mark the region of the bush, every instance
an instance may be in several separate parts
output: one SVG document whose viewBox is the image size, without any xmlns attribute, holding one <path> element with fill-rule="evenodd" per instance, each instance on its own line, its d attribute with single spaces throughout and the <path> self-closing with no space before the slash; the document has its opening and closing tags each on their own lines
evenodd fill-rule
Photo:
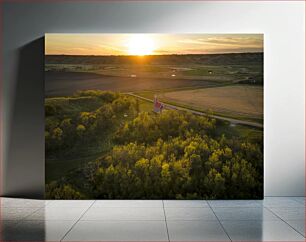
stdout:
<svg viewBox="0 0 306 242">
<path fill-rule="evenodd" d="M 51 183 L 46 185 L 46 189 L 45 194 L 46 198 L 51 199 L 83 199 L 84 197 L 81 193 L 75 190 L 72 186 L 68 184 L 64 184 L 60 185 L 56 182 L 51 182 Z"/>
</svg>

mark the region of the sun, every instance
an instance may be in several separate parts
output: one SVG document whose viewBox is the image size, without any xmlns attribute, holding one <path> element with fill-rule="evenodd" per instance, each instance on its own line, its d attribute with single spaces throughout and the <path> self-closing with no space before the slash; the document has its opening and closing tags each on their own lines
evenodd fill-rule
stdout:
<svg viewBox="0 0 306 242">
<path fill-rule="evenodd" d="M 153 53 L 155 49 L 155 44 L 153 40 L 150 36 L 141 34 L 134 34 L 136 35 L 132 35 L 128 40 L 127 45 L 128 49 L 128 53 L 131 55 L 136 55 L 141 56 L 153 54 Z"/>
</svg>

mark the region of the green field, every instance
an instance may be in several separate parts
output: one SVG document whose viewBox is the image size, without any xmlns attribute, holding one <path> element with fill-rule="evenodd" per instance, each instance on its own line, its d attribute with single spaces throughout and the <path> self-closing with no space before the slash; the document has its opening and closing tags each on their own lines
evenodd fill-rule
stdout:
<svg viewBox="0 0 306 242">
<path fill-rule="evenodd" d="M 153 78 L 181 79 L 194 80 L 208 80 L 216 82 L 237 82 L 241 81 L 256 80 L 257 84 L 263 83 L 262 72 L 263 74 L 263 57 L 262 53 L 246 53 L 244 54 L 200 55 L 171 55 L 139 57 L 135 56 L 126 57 L 128 56 L 84 56 L 46 56 L 45 70 L 48 72 L 80 72 L 100 74 L 105 76 L 126 77 Z"/>
<path fill-rule="evenodd" d="M 157 199 L 161 198 L 176 199 L 251 198 L 262 197 L 263 153 L 263 129 L 238 123 L 245 120 L 263 124 L 263 53 L 247 53 L 245 54 L 203 55 L 180 55 L 135 57 L 117 56 L 106 57 L 90 56 L 46 56 L 45 108 L 46 172 L 46 198 L 85 199 Z M 162 114 L 154 113 L 152 101 L 155 95 L 164 103 L 186 108 L 186 111 L 165 109 Z M 232 123 L 221 118 L 217 119 L 210 114 L 233 118 L 236 122 Z M 192 114 L 192 110 L 203 112 L 203 115 Z M 150 100 L 144 100 L 130 94 L 135 94 Z"/>
<path fill-rule="evenodd" d="M 213 113 L 226 117 L 231 117 L 236 119 L 251 120 L 262 123 L 263 117 L 263 90 L 262 86 L 252 85 L 226 85 L 207 88 L 200 88 L 194 89 L 194 88 L 154 91 L 136 92 L 135 94 L 146 98 L 153 99 L 155 95 L 163 102 L 187 108 L 198 111 L 208 112 L 213 111 Z"/>
<path fill-rule="evenodd" d="M 46 171 L 48 171 L 46 174 L 46 182 L 48 183 L 55 180 L 58 180 L 70 173 L 85 165 L 89 162 L 97 159 L 110 150 L 113 144 L 112 142 L 102 142 L 104 141 L 91 144 L 87 145 L 89 146 L 83 144 L 81 148 L 78 148 L 76 156 L 76 151 L 70 149 L 68 154 L 61 155 L 58 157 L 46 156 Z M 94 106 L 88 107 L 86 101 L 92 100 L 94 98 L 85 98 L 48 98 L 45 100 L 46 106 L 52 105 L 53 106 L 62 108 L 62 114 L 56 116 L 61 119 L 69 117 L 74 117 L 78 114 L 85 111 L 94 111 Z M 139 100 L 139 110 L 142 112 L 152 112 L 152 104 L 148 102 L 143 101 Z M 81 100 L 85 102 L 78 106 L 67 105 L 67 99 L 70 99 L 79 101 Z M 57 123 L 56 119 L 53 115 L 51 116 L 47 116 L 46 121 L 47 128 L 50 123 Z M 99 105 L 99 101 L 95 104 Z"/>
</svg>

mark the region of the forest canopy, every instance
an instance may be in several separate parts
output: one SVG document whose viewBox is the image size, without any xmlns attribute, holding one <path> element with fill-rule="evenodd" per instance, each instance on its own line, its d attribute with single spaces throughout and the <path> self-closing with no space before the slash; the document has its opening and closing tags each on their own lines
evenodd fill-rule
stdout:
<svg viewBox="0 0 306 242">
<path fill-rule="evenodd" d="M 159 114 L 146 110 L 141 110 L 139 100 L 126 94 L 104 91 L 80 91 L 73 96 L 56 98 L 47 98 L 45 104 L 46 126 L 45 130 L 46 150 L 46 160 L 51 163 L 58 159 L 66 159 L 77 156 L 82 157 L 84 151 L 89 152 L 100 151 L 99 155 L 92 161 L 84 163 L 82 167 L 71 171 L 66 175 L 48 182 L 46 188 L 46 197 L 53 199 L 97 198 L 106 199 L 200 199 L 233 198 L 238 199 L 249 198 L 261 198 L 263 194 L 263 151 L 262 138 L 249 138 L 232 135 L 228 132 L 220 132 L 220 128 L 228 130 L 234 129 L 228 125 L 207 116 L 199 116 L 188 112 L 173 110 L 165 110 Z"/>
</svg>

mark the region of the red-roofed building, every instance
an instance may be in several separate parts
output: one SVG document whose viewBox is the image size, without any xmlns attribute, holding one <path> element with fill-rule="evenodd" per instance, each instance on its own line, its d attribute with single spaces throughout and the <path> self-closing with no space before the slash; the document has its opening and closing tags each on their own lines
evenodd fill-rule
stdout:
<svg viewBox="0 0 306 242">
<path fill-rule="evenodd" d="M 153 111 L 157 113 L 161 113 L 163 108 L 164 108 L 164 105 L 160 102 L 158 100 L 156 94 L 154 97 L 154 106 Z"/>
</svg>

